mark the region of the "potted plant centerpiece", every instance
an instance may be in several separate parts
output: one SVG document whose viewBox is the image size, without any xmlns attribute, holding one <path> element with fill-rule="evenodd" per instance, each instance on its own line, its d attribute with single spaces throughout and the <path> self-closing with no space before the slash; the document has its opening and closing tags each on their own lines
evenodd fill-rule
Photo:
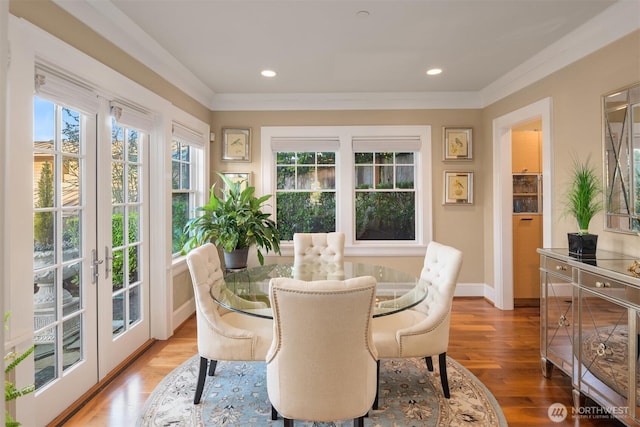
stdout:
<svg viewBox="0 0 640 427">
<path fill-rule="evenodd" d="M 275 223 L 271 218 L 269 214 L 262 211 L 263 204 L 273 195 L 269 194 L 259 197 L 255 196 L 255 187 L 246 185 L 246 181 L 233 181 L 224 175 L 218 173 L 224 184 L 221 198 L 216 193 L 215 183 L 211 188 L 208 204 L 195 209 L 204 213 L 189 220 L 185 226 L 185 240 L 182 250 L 183 255 L 194 248 L 210 241 L 216 245 L 223 248 L 226 268 L 243 268 L 247 266 L 247 259 L 248 249 L 255 244 L 257 248 L 257 254 L 260 264 L 264 264 L 264 258 L 261 249 L 267 253 L 272 250 L 280 255 L 280 236 Z"/>
<path fill-rule="evenodd" d="M 603 204 L 599 197 L 602 192 L 602 188 L 600 180 L 595 171 L 589 164 L 589 158 L 583 163 L 576 159 L 574 159 L 571 182 L 566 197 L 566 214 L 573 216 L 577 220 L 578 232 L 568 234 L 569 253 L 574 256 L 590 258 L 595 258 L 598 235 L 590 234 L 588 230 L 591 219 L 603 209 Z"/>
</svg>

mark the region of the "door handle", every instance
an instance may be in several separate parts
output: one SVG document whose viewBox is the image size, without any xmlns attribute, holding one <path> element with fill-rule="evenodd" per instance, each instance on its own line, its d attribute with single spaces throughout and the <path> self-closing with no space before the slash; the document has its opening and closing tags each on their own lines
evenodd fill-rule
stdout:
<svg viewBox="0 0 640 427">
<path fill-rule="evenodd" d="M 522 221 L 531 221 L 534 219 L 531 217 L 523 217 L 519 219 Z"/>
<path fill-rule="evenodd" d="M 105 279 L 107 279 L 108 278 L 111 271 L 111 267 L 113 259 L 113 257 L 111 254 L 110 248 L 107 246 L 105 246 L 105 261 L 106 259 L 105 268 Z"/>
<path fill-rule="evenodd" d="M 91 273 L 92 279 L 91 283 L 96 284 L 99 277 L 99 265 L 103 263 L 104 261 L 105 260 L 98 259 L 97 251 L 96 249 L 92 249 L 91 254 L 92 252 L 92 256 L 91 267 L 92 271 Z"/>
</svg>

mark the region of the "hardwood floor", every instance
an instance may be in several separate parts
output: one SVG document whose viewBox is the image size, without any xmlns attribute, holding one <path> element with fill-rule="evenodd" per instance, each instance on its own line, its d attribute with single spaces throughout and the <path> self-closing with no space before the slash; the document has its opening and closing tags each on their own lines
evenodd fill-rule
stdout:
<svg viewBox="0 0 640 427">
<path fill-rule="evenodd" d="M 450 342 L 448 354 L 462 364 L 480 379 L 496 398 L 503 410 L 509 426 L 621 426 L 617 421 L 583 417 L 574 420 L 571 415 L 562 423 L 552 422 L 547 415 L 549 406 L 554 403 L 563 403 L 571 412 L 572 396 L 570 380 L 556 369 L 550 379 L 544 378 L 541 373 L 539 342 L 539 309 L 535 307 L 521 307 L 511 311 L 500 311 L 482 298 L 456 298 L 454 302 L 451 325 Z M 166 374 L 197 352 L 195 318 L 191 318 L 177 330 L 171 339 L 157 342 L 63 425 L 68 426 L 89 426 L 112 427 L 134 426 L 146 399 Z"/>
</svg>

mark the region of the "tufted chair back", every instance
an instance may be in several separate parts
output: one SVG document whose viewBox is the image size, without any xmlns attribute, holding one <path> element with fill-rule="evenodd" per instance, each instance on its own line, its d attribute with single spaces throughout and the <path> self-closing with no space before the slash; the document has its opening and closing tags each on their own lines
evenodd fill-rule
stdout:
<svg viewBox="0 0 640 427">
<path fill-rule="evenodd" d="M 446 352 L 448 347 L 451 310 L 459 273 L 462 263 L 462 252 L 455 248 L 432 241 L 428 245 L 420 278 L 428 290 L 427 295 L 421 303 L 412 309 L 374 319 L 374 341 L 378 350 L 380 358 L 398 358 L 425 357 L 428 369 L 433 370 L 431 355 L 439 355 L 440 373 L 445 397 L 449 398 L 449 391 L 446 373 Z"/>
<path fill-rule="evenodd" d="M 229 311 L 215 302 L 212 296 L 221 302 L 228 298 L 237 298 L 225 286 L 221 265 L 217 249 L 213 244 L 208 243 L 190 251 L 187 255 L 187 261 L 193 285 L 196 310 L 198 351 L 201 358 L 200 371 L 194 404 L 199 402 L 209 361 L 213 364 L 209 371 L 209 376 L 214 374 L 217 360 L 252 361 L 263 361 L 272 340 L 272 324 L 270 320 Z M 255 308 L 266 308 L 266 303 L 246 301 L 247 304 L 255 304 Z"/>
<path fill-rule="evenodd" d="M 294 263 L 307 262 L 342 262 L 344 257 L 344 252 L 345 236 L 343 232 L 330 232 L 328 233 L 295 233 L 293 237 L 294 249 Z"/>
<path fill-rule="evenodd" d="M 290 424 L 292 419 L 326 422 L 362 417 L 371 407 L 376 394 L 377 353 L 372 340 L 371 323 L 375 299 L 376 278 L 369 276 L 364 276 L 346 280 L 304 281 L 288 278 L 273 278 L 270 283 L 270 295 L 274 318 L 274 339 L 267 356 L 267 387 L 269 398 L 275 410 L 285 418 L 285 426 Z"/>
</svg>

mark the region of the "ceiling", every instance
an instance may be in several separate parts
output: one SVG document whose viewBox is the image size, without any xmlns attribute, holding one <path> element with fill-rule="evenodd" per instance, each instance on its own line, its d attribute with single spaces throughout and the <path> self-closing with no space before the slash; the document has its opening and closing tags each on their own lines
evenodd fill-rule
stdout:
<svg viewBox="0 0 640 427">
<path fill-rule="evenodd" d="M 405 97 L 418 93 L 443 94 L 478 94 L 535 56 L 548 51 L 549 47 L 604 12 L 616 0 L 381 0 L 373 1 L 301 0 L 297 1 L 255 0 L 53 0 L 184 90 L 211 107 L 216 99 L 282 97 L 294 99 L 310 95 L 345 94 L 362 99 L 369 95 Z M 264 68 L 278 72 L 274 78 L 266 78 L 259 74 Z M 436 67 L 444 71 L 438 76 L 426 76 L 427 70 Z"/>
</svg>

